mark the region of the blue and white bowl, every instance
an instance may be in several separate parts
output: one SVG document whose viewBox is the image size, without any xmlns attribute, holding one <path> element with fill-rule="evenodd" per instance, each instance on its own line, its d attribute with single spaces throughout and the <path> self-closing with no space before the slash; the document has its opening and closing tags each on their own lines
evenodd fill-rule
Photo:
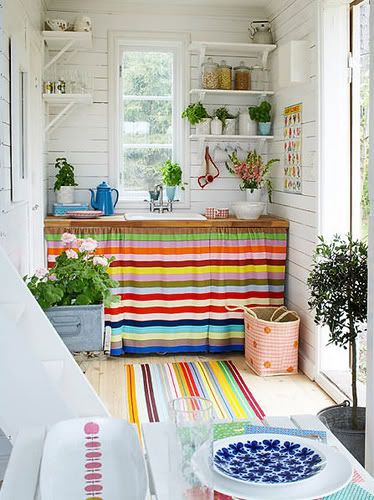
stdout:
<svg viewBox="0 0 374 500">
<path fill-rule="evenodd" d="M 326 458 L 321 452 L 313 447 L 313 443 L 306 442 L 293 436 L 288 436 L 257 434 L 259 435 L 247 435 L 228 438 L 215 442 L 213 450 L 213 461 L 214 469 L 219 473 L 233 480 L 248 483 L 267 486 L 294 483 L 306 480 L 315 476 L 323 470 L 326 464 Z"/>
</svg>

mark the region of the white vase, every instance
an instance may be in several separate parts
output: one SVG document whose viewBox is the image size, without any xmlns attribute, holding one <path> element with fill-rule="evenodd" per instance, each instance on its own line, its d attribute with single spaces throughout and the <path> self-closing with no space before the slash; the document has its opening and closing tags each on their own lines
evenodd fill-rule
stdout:
<svg viewBox="0 0 374 500">
<path fill-rule="evenodd" d="M 211 122 L 211 134 L 214 135 L 222 135 L 222 131 L 223 129 L 221 120 L 219 120 L 216 116 Z"/>
<path fill-rule="evenodd" d="M 209 118 L 204 118 L 202 121 L 197 124 L 196 125 L 196 135 L 209 135 L 210 133 L 210 129 L 211 119 Z"/>
<path fill-rule="evenodd" d="M 256 189 L 251 192 L 251 190 L 250 189 L 246 189 L 246 200 L 249 202 L 259 202 L 261 201 L 262 193 L 261 189 Z"/>
<path fill-rule="evenodd" d="M 251 119 L 248 112 L 244 112 L 239 114 L 239 135 L 249 136 L 253 136 L 257 135 L 257 122 Z"/>
<path fill-rule="evenodd" d="M 69 204 L 70 203 L 74 203 L 74 186 L 61 186 L 59 190 L 56 191 L 57 201 L 59 203 Z"/>
<path fill-rule="evenodd" d="M 224 135 L 235 135 L 236 133 L 236 120 L 235 118 L 233 119 L 227 119 L 225 120 Z"/>
</svg>

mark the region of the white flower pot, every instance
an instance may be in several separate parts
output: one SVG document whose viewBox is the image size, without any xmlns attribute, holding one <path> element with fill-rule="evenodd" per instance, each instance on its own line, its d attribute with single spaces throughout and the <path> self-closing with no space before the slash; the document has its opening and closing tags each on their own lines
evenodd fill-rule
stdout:
<svg viewBox="0 0 374 500">
<path fill-rule="evenodd" d="M 221 120 L 217 119 L 219 118 L 214 118 L 211 122 L 211 134 L 214 135 L 222 135 L 222 132 L 223 128 Z"/>
<path fill-rule="evenodd" d="M 211 120 L 210 118 L 206 118 L 197 124 L 196 125 L 196 135 L 209 135 L 210 133 L 210 128 Z"/>
<path fill-rule="evenodd" d="M 227 119 L 225 120 L 224 135 L 235 135 L 236 133 L 236 120 L 235 118 L 233 119 Z"/>
<path fill-rule="evenodd" d="M 57 202 L 59 203 L 63 203 L 67 204 L 70 203 L 74 203 L 74 186 L 61 186 L 61 187 L 57 192 L 56 190 Z"/>
<path fill-rule="evenodd" d="M 249 136 L 253 136 L 257 135 L 257 122 L 251 119 L 248 112 L 244 112 L 239 114 L 239 135 Z"/>
<path fill-rule="evenodd" d="M 252 193 L 250 189 L 246 189 L 246 200 L 249 202 L 260 202 L 262 197 L 262 190 L 260 189 L 254 189 Z"/>
</svg>

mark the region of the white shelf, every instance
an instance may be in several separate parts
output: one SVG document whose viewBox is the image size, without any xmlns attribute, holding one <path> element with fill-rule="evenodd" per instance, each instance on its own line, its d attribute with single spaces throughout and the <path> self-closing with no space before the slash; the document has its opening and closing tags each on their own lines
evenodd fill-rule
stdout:
<svg viewBox="0 0 374 500">
<path fill-rule="evenodd" d="M 199 96 L 199 100 L 203 102 L 206 95 L 227 96 L 229 97 L 234 96 L 246 96 L 263 97 L 267 96 L 274 95 L 274 91 L 256 90 L 248 90 L 244 91 L 234 90 L 210 89 L 196 88 L 190 90 L 190 95 L 195 95 L 195 94 Z"/>
<path fill-rule="evenodd" d="M 62 105 L 70 103 L 79 104 L 92 104 L 93 100 L 93 96 L 90 94 L 43 94 L 43 101 L 51 104 L 58 105 Z"/>
<path fill-rule="evenodd" d="M 206 54 L 215 55 L 249 56 L 256 56 L 261 57 L 263 67 L 267 67 L 267 61 L 269 53 L 276 49 L 276 44 L 270 44 L 242 43 L 213 42 L 205 41 L 197 41 L 191 43 L 189 47 L 189 51 L 200 53 L 200 64 L 202 63 Z"/>
<path fill-rule="evenodd" d="M 260 140 L 264 141 L 266 140 L 273 139 L 274 136 L 270 136 L 254 135 L 250 136 L 238 135 L 198 135 L 194 134 L 189 136 L 190 140 L 194 140 L 217 141 L 237 141 Z"/>
<path fill-rule="evenodd" d="M 68 114 L 75 105 L 92 104 L 93 100 L 93 96 L 90 94 L 43 94 L 43 101 L 49 104 L 54 105 L 58 105 L 63 106 L 62 110 L 47 124 L 45 128 L 45 132 L 49 131 L 64 117 Z"/>
<path fill-rule="evenodd" d="M 275 91 L 265 90 L 232 90 L 212 89 L 196 88 L 190 90 L 190 94 L 201 93 L 211 94 L 224 95 L 238 95 L 236 96 L 245 95 L 273 95 Z"/>
<path fill-rule="evenodd" d="M 64 48 L 68 43 L 72 42 L 72 47 L 75 49 L 86 49 L 92 47 L 92 32 L 83 32 L 61 31 L 43 31 L 42 33 L 43 39 L 46 43 L 49 50 L 60 50 Z"/>
</svg>

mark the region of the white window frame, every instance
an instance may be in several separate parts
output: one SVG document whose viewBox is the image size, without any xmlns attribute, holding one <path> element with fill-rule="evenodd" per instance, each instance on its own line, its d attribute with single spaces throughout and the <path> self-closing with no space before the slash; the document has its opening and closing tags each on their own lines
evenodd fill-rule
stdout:
<svg viewBox="0 0 374 500">
<path fill-rule="evenodd" d="M 175 55 L 174 73 L 173 78 L 175 83 L 174 88 L 175 95 L 173 113 L 173 160 L 181 164 L 183 172 L 183 178 L 188 182 L 190 177 L 188 130 L 181 118 L 181 114 L 186 104 L 188 97 L 189 68 L 188 59 L 189 34 L 184 33 L 130 32 L 112 31 L 109 34 L 109 156 L 109 181 L 112 187 L 120 188 L 119 170 L 122 160 L 123 147 L 122 142 L 122 122 L 120 110 L 122 109 L 122 86 L 120 70 L 121 56 L 124 47 L 136 49 L 140 48 L 154 50 L 158 48 L 163 49 L 170 49 Z M 146 208 L 144 201 L 128 201 L 120 195 L 117 209 Z M 188 208 L 190 204 L 190 195 L 189 184 L 183 194 L 183 200 L 177 204 L 177 208 Z"/>
</svg>

